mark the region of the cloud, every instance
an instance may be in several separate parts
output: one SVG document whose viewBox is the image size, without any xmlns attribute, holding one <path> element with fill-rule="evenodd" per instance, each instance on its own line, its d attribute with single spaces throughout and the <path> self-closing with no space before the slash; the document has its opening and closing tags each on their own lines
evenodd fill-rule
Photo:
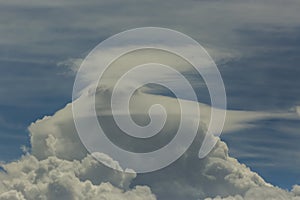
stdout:
<svg viewBox="0 0 300 200">
<path fill-rule="evenodd" d="M 79 58 L 70 58 L 72 59 L 68 59 L 64 61 L 62 61 L 57 63 L 57 66 L 62 67 L 64 67 L 65 68 L 63 73 L 60 74 L 68 76 L 74 76 L 78 70 L 80 66 L 83 61 L 83 59 Z"/>
<path fill-rule="evenodd" d="M 294 185 L 292 191 L 295 195 L 300 196 L 300 185 Z"/>
<path fill-rule="evenodd" d="M 5 192 L 0 195 L 0 199 L 3 200 L 25 200 L 25 199 L 21 192 L 17 192 L 16 190 L 10 190 L 12 191 Z"/>
<path fill-rule="evenodd" d="M 296 111 L 299 116 L 300 116 L 300 106 L 296 106 Z"/>
<path fill-rule="evenodd" d="M 210 121 L 211 109 L 217 109 L 201 103 L 191 101 L 187 99 L 176 99 L 168 96 L 153 94 L 152 90 L 159 92 L 160 88 L 142 87 L 133 96 L 131 100 L 131 113 L 134 120 L 141 124 L 145 124 L 149 121 L 148 110 L 150 106 L 156 103 L 162 104 L 170 116 L 163 130 L 160 138 L 155 138 L 148 144 L 138 142 L 126 137 L 118 135 L 119 130 L 112 121 L 110 110 L 110 97 L 112 93 L 112 85 L 117 77 L 127 69 L 124 62 L 122 70 L 110 70 L 104 82 L 96 91 L 96 108 L 98 117 L 104 119 L 104 123 L 110 139 L 122 146 L 132 150 L 147 151 L 154 147 L 160 147 L 167 143 L 176 132 L 178 119 L 181 113 L 178 107 L 178 101 L 190 109 L 199 107 L 201 114 L 200 128 L 197 137 L 187 152 L 170 166 L 155 172 L 144 174 L 139 174 L 115 171 L 98 162 L 91 156 L 87 156 L 88 152 L 80 140 L 74 125 L 72 110 L 72 103 L 68 104 L 52 116 L 46 116 L 30 125 L 31 154 L 24 156 L 21 160 L 3 165 L 5 172 L 1 172 L 1 195 L 5 198 L 10 196 L 18 198 L 35 199 L 56 199 L 60 197 L 66 199 L 98 198 L 102 196 L 108 199 L 155 199 L 155 195 L 159 199 L 193 199 L 211 197 L 243 198 L 247 199 L 286 198 L 292 199 L 298 195 L 296 186 L 292 192 L 288 192 L 275 187 L 265 182 L 258 174 L 228 155 L 228 148 L 225 143 L 216 138 L 217 144 L 207 157 L 198 160 L 198 152 L 206 132 L 206 128 Z M 270 117 L 293 117 L 296 113 L 274 113 L 227 110 L 228 115 L 224 129 L 224 133 L 249 127 L 249 122 Z M 93 83 L 88 82 L 94 74 L 92 68 L 90 72 L 84 75 L 88 83 L 80 92 L 80 96 L 73 103 L 84 103 L 94 97 L 90 88 Z M 113 165 L 119 169 L 125 169 L 120 161 L 99 151 L 96 156 L 107 165 Z M 168 74 L 160 73 L 157 79 L 170 81 L 176 86 L 181 86 Z M 134 81 L 129 81 L 121 85 L 121 89 L 125 94 L 132 86 Z M 176 61 L 173 65 L 186 73 L 186 65 Z M 80 117 L 89 119 L 89 113 L 81 112 Z M 116 110 L 117 115 L 124 115 L 124 110 L 120 108 Z M 137 63 L 142 61 L 130 58 L 127 64 L 133 61 Z M 198 120 L 197 116 L 191 115 L 189 119 Z M 190 134 L 191 129 L 187 129 L 185 134 Z M 91 143 L 95 142 L 94 138 L 90 138 Z M 136 163 L 141 162 L 137 157 Z M 92 60 L 95 64 L 98 60 Z M 140 73 L 141 77 L 146 75 Z"/>
<path fill-rule="evenodd" d="M 113 86 L 121 75 L 128 71 L 131 66 L 136 66 L 147 61 L 151 55 L 165 64 L 172 66 L 182 73 L 191 71 L 190 65 L 168 54 L 147 51 L 122 57 L 118 60 L 112 63 L 103 76 L 95 93 L 97 119 L 103 120 L 102 127 L 108 134 L 109 139 L 121 147 L 129 148 L 133 151 L 145 152 L 153 150 L 153 147 L 161 147 L 170 141 L 178 129 L 176 125 L 180 118 L 182 112 L 178 107 L 179 102 L 190 110 L 198 107 L 200 111 L 201 127 L 195 140 L 186 153 L 171 165 L 158 171 L 147 174 L 132 175 L 128 173 L 116 172 L 100 164 L 95 168 L 90 168 L 88 164 L 84 169 L 86 175 L 81 175 L 84 180 L 89 180 L 93 184 L 99 184 L 104 181 L 109 182 L 117 187 L 129 189 L 129 187 L 147 184 L 159 199 L 193 199 L 220 196 L 224 197 L 239 195 L 246 198 L 251 192 L 253 188 L 275 188 L 267 183 L 257 174 L 253 172 L 247 167 L 228 155 L 228 149 L 225 143 L 217 139 L 217 143 L 212 152 L 205 159 L 198 159 L 198 152 L 209 125 L 212 109 L 219 110 L 202 103 L 194 102 L 187 99 L 177 99 L 169 96 L 165 96 L 161 88 L 145 86 L 136 91 L 130 100 L 130 112 L 133 119 L 140 124 L 145 124 L 149 123 L 148 108 L 157 103 L 162 104 L 169 116 L 159 138 L 152 138 L 148 144 L 125 136 L 120 131 L 113 120 L 110 106 Z M 31 135 L 31 155 L 42 161 L 53 157 L 71 162 L 75 160 L 85 160 L 88 153 L 80 140 L 74 125 L 72 110 L 72 103 L 83 109 L 77 115 L 84 120 L 92 117 L 84 106 L 93 98 L 94 91 L 90 89 L 94 84 L 99 56 L 95 56 L 84 62 L 89 62 L 91 68 L 82 74 L 84 83 L 80 91 L 76 91 L 79 96 L 76 100 L 57 112 L 52 116 L 46 117 L 31 124 L 29 128 Z M 250 127 L 250 122 L 261 119 L 281 117 L 294 117 L 296 113 L 276 113 L 227 110 L 227 116 L 223 132 L 229 132 L 244 129 Z M 160 72 L 154 80 L 164 80 L 175 87 L 179 87 L 184 92 L 177 79 L 169 74 Z M 110 158 L 100 152 L 101 159 L 108 165 L 113 165 L 119 168 L 126 168 L 117 157 Z M 121 94 L 125 94 L 136 85 L 135 79 L 128 79 L 119 86 Z M 117 115 L 122 116 L 126 114 L 120 101 L 121 97 L 116 99 L 120 100 L 115 104 L 119 106 L 113 111 Z M 104 58 L 110 58 L 116 49 L 110 48 Z M 89 138 L 90 146 L 97 146 L 96 138 Z M 198 116 L 189 114 L 190 120 L 199 120 Z M 148 74 L 135 74 L 135 77 L 144 77 Z M 189 127 L 185 130 L 187 135 L 193 130 Z M 144 164 L 137 158 L 136 163 Z M 278 190 L 285 195 L 284 191 Z"/>
<path fill-rule="evenodd" d="M 266 195 L 272 197 L 278 193 L 292 198 L 294 194 L 285 191 L 274 187 L 266 182 L 257 174 L 236 160 L 228 155 L 228 146 L 223 142 L 219 140 L 211 153 L 205 159 L 197 159 L 199 148 L 203 140 L 210 107 L 204 104 L 199 104 L 202 111 L 204 122 L 193 144 L 185 154 L 173 164 L 161 170 L 147 174 L 140 174 L 132 176 L 131 173 L 123 173 L 114 171 L 97 162 L 90 157 L 86 157 L 87 151 L 80 141 L 75 128 L 72 116 L 71 103 L 52 116 L 46 117 L 31 124 L 29 128 L 31 134 L 32 156 L 41 162 L 50 162 L 45 160 L 52 159 L 62 161 L 66 163 L 78 163 L 81 168 L 80 172 L 75 176 L 83 181 L 90 181 L 93 185 L 100 184 L 104 181 L 109 182 L 120 188 L 130 188 L 136 185 L 148 185 L 153 193 L 160 199 L 192 199 L 221 196 L 231 198 L 248 198 L 259 190 L 254 188 L 261 188 L 269 192 L 256 194 L 257 199 L 265 199 Z M 134 95 L 132 102 L 134 106 L 131 111 L 135 114 L 144 114 L 139 116 L 140 123 L 144 123 L 147 118 L 147 108 L 145 113 L 145 108 L 157 101 L 166 106 L 167 110 L 173 108 L 171 113 L 176 115 L 176 102 L 173 98 L 164 96 L 145 93 L 141 90 Z M 263 113 L 240 111 L 228 111 L 229 115 L 227 127 L 227 131 L 245 128 L 241 123 L 261 118 L 268 117 L 268 113 Z M 111 87 L 101 87 L 97 89 L 96 97 L 97 101 L 96 108 L 100 114 L 108 115 L 108 108 L 106 103 L 111 92 Z M 141 144 L 127 140 L 121 139 L 113 135 L 111 139 L 123 146 L 131 146 L 132 149 L 137 150 L 146 149 L 146 145 Z M 165 130 L 165 136 L 155 142 L 157 145 L 162 144 L 169 139 L 166 135 L 172 135 L 176 128 L 174 125 L 176 118 L 171 118 L 172 123 Z M 117 131 L 113 125 L 108 125 L 109 135 Z M 111 163 L 116 165 L 116 162 L 102 155 L 102 158 Z M 193 105 L 196 103 L 186 100 L 179 100 L 184 103 Z M 84 93 L 81 98 L 90 98 L 90 93 Z M 130 84 L 128 85 L 123 85 L 125 91 Z M 84 112 L 82 116 L 87 117 Z"/>
<path fill-rule="evenodd" d="M 133 173 L 122 176 L 115 174 L 107 173 L 108 171 L 90 156 L 85 157 L 84 159 L 80 161 L 76 160 L 72 161 L 63 160 L 56 157 L 49 157 L 44 160 L 37 160 L 33 155 L 25 155 L 21 160 L 4 165 L 5 173 L 3 171 L 0 175 L 1 179 L 0 186 L 0 199 L 26 199 L 30 200 L 41 199 L 71 199 L 107 199 L 111 200 L 122 199 L 128 199 L 140 200 L 145 199 L 150 200 L 154 200 L 155 196 L 151 192 L 149 188 L 145 186 L 137 186 L 132 189 L 121 189 L 125 187 L 128 188 L 128 184 L 135 175 Z M 118 186 L 113 186 L 114 184 Z"/>
<path fill-rule="evenodd" d="M 110 169 L 104 166 L 90 156 L 83 156 L 86 152 L 76 137 L 76 131 L 69 126 L 74 126 L 66 113 L 68 113 L 69 105 L 51 117 L 47 117 L 32 124 L 30 128 L 32 141 L 32 155 L 26 155 L 21 160 L 3 165 L 5 172 L 0 173 L 1 182 L 0 199 L 26 199 L 55 199 L 63 197 L 67 199 L 102 198 L 111 199 L 155 199 L 154 193 L 160 199 L 191 199 L 213 197 L 217 200 L 219 195 L 228 199 L 260 199 L 275 198 L 295 199 L 298 194 L 298 186 L 295 186 L 292 193 L 274 187 L 266 182 L 257 174 L 235 159 L 228 156 L 228 148 L 224 142 L 219 141 L 214 149 L 205 159 L 199 160 L 197 156 L 198 146 L 202 136 L 198 137 L 189 150 L 177 161 L 172 165 L 159 171 L 148 174 L 137 175 L 130 173 L 121 173 Z M 117 163 L 106 156 L 99 154 L 107 162 Z M 140 186 L 145 184 L 151 187 Z M 38 140 L 42 145 L 37 145 Z"/>
</svg>

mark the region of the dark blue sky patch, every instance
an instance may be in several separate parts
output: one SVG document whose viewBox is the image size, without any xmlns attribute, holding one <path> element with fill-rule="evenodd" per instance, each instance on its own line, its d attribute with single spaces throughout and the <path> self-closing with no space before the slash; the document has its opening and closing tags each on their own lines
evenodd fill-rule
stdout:
<svg viewBox="0 0 300 200">
<path fill-rule="evenodd" d="M 300 103 L 300 81 L 299 77 L 300 73 L 300 56 L 299 58 L 300 51 L 299 47 L 300 43 L 300 29 L 294 29 L 289 32 L 274 33 L 270 31 L 259 30 L 253 31 L 245 29 L 247 30 L 240 31 L 244 42 L 243 49 L 256 52 L 248 56 L 243 57 L 240 59 L 229 62 L 224 65 L 219 67 L 225 83 L 229 108 L 236 109 L 259 110 L 284 110 L 289 109 Z"/>
</svg>

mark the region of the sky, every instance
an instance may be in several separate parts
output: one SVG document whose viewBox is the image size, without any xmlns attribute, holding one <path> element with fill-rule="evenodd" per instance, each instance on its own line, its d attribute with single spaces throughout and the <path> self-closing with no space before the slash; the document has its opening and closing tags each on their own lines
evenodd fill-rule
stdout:
<svg viewBox="0 0 300 200">
<path fill-rule="evenodd" d="M 228 109 L 235 110 L 276 113 L 284 113 L 295 112 L 300 103 L 300 71 L 299 64 L 300 24 L 299 17 L 300 2 L 296 0 L 281 1 L 277 0 L 227 1 L 216 0 L 210 1 L 203 0 L 173 1 L 122 1 L 118 0 L 108 1 L 43 1 L 31 0 L 21 1 L 0 1 L 0 85 L 0 160 L 7 162 L 18 159 L 22 154 L 22 144 L 30 148 L 30 132 L 27 128 L 31 123 L 46 116 L 51 116 L 72 100 L 72 89 L 75 76 L 74 67 L 100 42 L 110 36 L 132 28 L 150 26 L 170 28 L 187 34 L 204 46 L 215 61 L 224 80 L 227 96 Z M 293 185 L 300 183 L 300 156 L 299 138 L 300 118 L 290 118 L 282 116 L 251 121 L 251 126 L 243 129 L 224 133 L 221 138 L 228 146 L 230 156 L 236 158 L 273 185 L 286 189 L 291 189 Z M 208 96 L 199 97 L 202 103 L 209 103 Z"/>
</svg>

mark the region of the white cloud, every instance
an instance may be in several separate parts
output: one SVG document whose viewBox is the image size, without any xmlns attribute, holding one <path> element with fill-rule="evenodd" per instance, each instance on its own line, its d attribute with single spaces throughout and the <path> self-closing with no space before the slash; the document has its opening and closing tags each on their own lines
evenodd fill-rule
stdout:
<svg viewBox="0 0 300 200">
<path fill-rule="evenodd" d="M 68 59 L 64 61 L 62 61 L 58 63 L 57 62 L 57 66 L 61 67 L 65 67 L 65 71 L 61 74 L 65 75 L 70 76 L 68 75 L 73 76 L 75 75 L 78 70 L 78 69 L 83 61 L 83 59 L 79 58 L 70 58 L 72 59 Z"/>
<path fill-rule="evenodd" d="M 138 175 L 135 179 L 135 174 L 121 174 L 104 166 L 90 156 L 79 159 L 78 155 L 71 154 L 69 149 L 73 149 L 77 146 L 77 152 L 84 151 L 82 146 L 78 146 L 73 137 L 75 133 L 67 133 L 69 124 L 64 124 L 69 121 L 55 121 L 61 125 L 59 129 L 55 129 L 54 119 L 64 112 L 60 111 L 55 116 L 46 118 L 31 126 L 32 133 L 32 137 L 36 139 L 39 134 L 41 143 L 45 138 L 50 138 L 47 145 L 43 146 L 33 146 L 32 152 L 41 158 L 39 160 L 33 155 L 24 156 L 21 160 L 4 165 L 5 172 L 0 173 L 1 182 L 0 189 L 1 199 L 22 199 L 23 197 L 27 199 L 54 199 L 60 197 L 66 199 L 79 199 L 101 197 L 108 199 L 156 199 L 148 187 L 138 186 L 134 189 L 128 189 L 129 183 L 138 184 L 145 184 L 151 186 L 152 190 L 161 199 L 194 199 L 220 195 L 228 199 L 267 199 L 267 197 L 280 199 L 279 197 L 287 199 L 296 199 L 298 185 L 294 187 L 293 194 L 274 187 L 264 182 L 262 178 L 244 165 L 241 164 L 236 160 L 228 156 L 228 150 L 226 144 L 219 141 L 214 149 L 207 158 L 201 160 L 197 159 L 198 144 L 193 145 L 189 151 L 181 158 L 171 166 L 157 172 L 146 175 Z M 42 130 L 57 130 L 47 137 Z M 38 151 L 47 152 L 47 154 L 37 153 Z M 107 157 L 103 156 L 109 162 L 113 162 Z M 58 139 L 52 139 L 58 134 Z M 70 155 L 70 158 L 66 158 L 66 155 Z M 60 144 L 59 140 L 65 141 Z M 41 128 L 39 133 L 37 127 Z M 60 145 L 66 146 L 63 149 Z M 57 157 L 65 157 L 64 159 Z M 54 151 L 58 149 L 61 151 Z M 62 151 L 65 150 L 66 154 Z"/>
<path fill-rule="evenodd" d="M 170 166 L 156 172 L 134 176 L 113 171 L 91 159 L 86 157 L 87 152 L 80 142 L 74 126 L 71 109 L 71 103 L 64 108 L 53 115 L 55 116 L 47 117 L 32 124 L 29 128 L 31 134 L 32 154 L 40 160 L 44 159 L 49 160 L 49 156 L 54 156 L 54 158 L 59 160 L 63 159 L 65 163 L 76 162 L 72 160 L 81 160 L 81 171 L 77 176 L 84 180 L 89 180 L 93 184 L 99 184 L 105 180 L 110 182 L 122 188 L 128 188 L 129 184 L 134 185 L 148 185 L 154 193 L 160 199 L 191 199 L 221 196 L 231 198 L 249 198 L 254 192 L 254 188 L 262 188 L 269 192 L 267 193 L 271 198 L 273 193 L 279 193 L 292 198 L 294 194 L 278 189 L 267 183 L 258 175 L 242 164 L 235 159 L 228 156 L 228 148 L 224 142 L 218 141 L 216 146 L 212 152 L 205 158 L 200 160 L 197 156 L 204 134 L 205 128 L 200 131 L 195 141 L 188 151 L 178 160 Z M 139 92 L 133 99 L 134 106 L 133 113 L 144 113 L 143 105 L 151 104 L 154 102 L 159 102 L 171 108 L 175 106 L 175 99 L 167 97 Z M 269 116 L 268 114 L 263 113 L 236 111 L 229 111 L 229 117 L 226 131 L 243 128 L 246 126 L 237 126 L 244 122 L 250 121 Z M 106 113 L 108 108 L 106 106 L 107 98 L 111 90 L 108 88 L 102 87 L 97 90 L 97 108 L 100 113 Z M 209 117 L 209 106 L 202 104 L 198 104 L 204 114 L 203 120 L 206 121 Z M 257 199 L 265 199 L 265 194 L 257 193 Z M 166 134 L 170 134 L 174 131 L 172 126 L 167 128 Z M 134 148 L 143 148 L 143 146 L 133 143 L 129 144 Z M 104 156 L 105 162 L 117 163 Z M 183 101 L 188 104 L 193 104 L 196 102 Z M 113 125 L 108 130 L 114 131 Z M 173 114 L 176 113 L 176 109 L 172 109 Z M 145 116 L 138 119 L 145 119 Z M 124 84 L 124 88 L 128 87 Z"/>
<path fill-rule="evenodd" d="M 292 191 L 295 195 L 300 196 L 300 185 L 294 185 Z"/>
<path fill-rule="evenodd" d="M 10 191 L 2 193 L 1 195 L 0 193 L 0 200 L 25 200 L 24 196 L 22 195 L 23 194 L 15 190 L 10 190 Z"/>
<path fill-rule="evenodd" d="M 82 161 L 70 161 L 59 159 L 56 157 L 48 157 L 47 159 L 39 161 L 33 155 L 27 155 L 18 161 L 3 165 L 6 172 L 1 172 L 0 175 L 1 180 L 0 183 L 0 199 L 26 199 L 30 200 L 43 199 L 101 199 L 101 198 L 111 200 L 124 199 L 128 199 L 140 200 L 145 199 L 150 200 L 154 200 L 155 196 L 151 192 L 149 188 L 145 186 L 137 186 L 132 189 L 121 189 L 121 188 L 127 187 L 131 179 L 135 177 L 135 174 L 120 175 L 108 173 L 110 172 L 102 166 L 90 156 L 85 157 Z"/>
</svg>

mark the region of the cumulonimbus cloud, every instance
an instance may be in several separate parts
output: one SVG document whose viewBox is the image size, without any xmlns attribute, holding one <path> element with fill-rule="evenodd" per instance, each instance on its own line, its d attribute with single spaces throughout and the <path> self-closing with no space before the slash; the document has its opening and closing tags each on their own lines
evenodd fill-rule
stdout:
<svg viewBox="0 0 300 200">
<path fill-rule="evenodd" d="M 211 197 L 233 199 L 254 199 L 250 196 L 255 194 L 256 199 L 265 199 L 265 197 L 275 197 L 296 198 L 297 192 L 288 192 L 275 187 L 267 183 L 257 174 L 235 159 L 228 156 L 228 148 L 224 142 L 219 141 L 211 153 L 205 159 L 197 159 L 197 152 L 205 131 L 205 123 L 202 124 L 202 128 L 194 142 L 187 152 L 178 160 L 170 166 L 158 171 L 149 174 L 137 175 L 133 173 L 123 173 L 112 170 L 88 156 L 86 150 L 78 138 L 72 117 L 71 103 L 64 108 L 60 110 L 52 116 L 46 117 L 31 124 L 29 128 L 31 135 L 31 155 L 26 155 L 21 160 L 3 165 L 6 172 L 1 172 L 1 192 L 4 200 L 7 196 L 17 196 L 28 199 L 36 199 L 39 195 L 49 199 L 58 194 L 73 199 L 81 199 L 88 196 L 93 197 L 104 195 L 108 199 L 124 199 L 128 198 L 135 199 L 154 199 L 156 194 L 158 199 L 191 199 Z M 136 105 L 150 98 L 161 98 L 160 102 L 170 102 L 174 101 L 169 97 L 165 97 L 149 94 L 137 94 L 135 101 Z M 102 88 L 97 91 L 98 99 L 98 108 L 104 112 L 106 110 L 101 106 L 110 88 Z M 118 163 L 102 155 L 106 162 Z M 172 127 L 168 127 L 167 131 L 172 132 Z M 138 185 L 149 185 L 147 187 Z"/>
<path fill-rule="evenodd" d="M 201 113 L 201 123 L 197 137 L 186 153 L 171 165 L 158 171 L 146 174 L 140 174 L 116 171 L 109 168 L 100 163 L 90 156 L 80 140 L 77 134 L 73 119 L 71 102 L 52 116 L 47 116 L 31 124 L 29 128 L 31 144 L 31 152 L 24 156 L 20 160 L 2 165 L 4 171 L 0 173 L 0 200 L 9 199 L 99 199 L 104 198 L 109 200 L 122 199 L 180 199 L 203 199 L 208 198 L 223 199 L 299 199 L 299 186 L 295 186 L 292 192 L 288 192 L 265 182 L 259 175 L 228 155 L 228 148 L 225 143 L 219 140 L 213 150 L 203 159 L 198 159 L 199 147 L 205 135 L 206 127 L 209 122 L 211 109 L 216 109 L 200 103 L 151 93 L 149 88 L 140 88 L 132 98 L 132 117 L 137 116 L 136 121 L 142 124 L 147 123 L 147 106 L 157 102 L 164 104 L 171 113 L 170 119 L 171 123 L 165 125 L 163 137 L 155 141 L 152 146 L 164 144 L 176 130 L 176 116 L 180 114 L 176 108 L 179 101 L 189 106 L 199 106 Z M 239 111 L 227 111 L 227 119 L 224 131 L 229 132 L 247 127 L 249 121 L 269 117 L 271 113 L 266 113 Z M 96 109 L 99 115 L 106 117 L 111 117 L 107 104 L 113 88 L 108 84 L 98 88 L 96 96 Z M 129 146 L 133 149 L 147 150 L 145 145 L 137 143 L 132 143 L 128 140 L 119 140 L 114 134 L 111 139 L 115 140 L 124 146 Z M 117 162 L 99 151 L 97 156 L 104 162 L 122 169 Z M 106 127 L 109 134 L 117 131 L 116 126 L 108 123 Z M 87 89 L 80 98 L 91 98 L 91 95 Z M 130 83 L 122 86 L 125 92 L 130 87 Z M 287 113 L 283 116 L 291 116 L 295 114 Z M 89 117 L 83 113 L 81 117 Z"/>
</svg>

